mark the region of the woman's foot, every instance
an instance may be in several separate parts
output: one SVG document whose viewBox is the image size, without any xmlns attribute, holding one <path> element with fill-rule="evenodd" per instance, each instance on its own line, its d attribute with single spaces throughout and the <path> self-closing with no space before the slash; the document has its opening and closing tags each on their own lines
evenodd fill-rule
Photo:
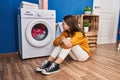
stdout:
<svg viewBox="0 0 120 80">
<path fill-rule="evenodd" d="M 55 63 L 52 63 L 51 66 L 47 67 L 49 68 L 42 69 L 42 73 L 45 74 L 51 74 L 59 71 L 59 64 Z"/>
<path fill-rule="evenodd" d="M 48 61 L 44 61 L 41 65 L 42 66 L 37 67 L 35 70 L 39 72 L 43 70 L 41 69 L 44 69 L 50 66 L 52 62 Z"/>
</svg>

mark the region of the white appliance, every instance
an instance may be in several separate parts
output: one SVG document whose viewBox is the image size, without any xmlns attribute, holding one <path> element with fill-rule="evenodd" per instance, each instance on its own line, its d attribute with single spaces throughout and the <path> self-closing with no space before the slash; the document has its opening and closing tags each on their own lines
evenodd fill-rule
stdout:
<svg viewBox="0 0 120 80">
<path fill-rule="evenodd" d="M 50 54 L 54 47 L 53 46 L 53 42 L 55 38 L 55 29 L 56 15 L 55 10 L 46 10 L 32 9 L 28 9 L 20 8 L 19 12 L 20 14 L 18 16 L 18 25 L 19 23 L 18 29 L 19 45 L 19 52 L 22 58 L 22 59 L 38 57 L 47 56 Z"/>
</svg>

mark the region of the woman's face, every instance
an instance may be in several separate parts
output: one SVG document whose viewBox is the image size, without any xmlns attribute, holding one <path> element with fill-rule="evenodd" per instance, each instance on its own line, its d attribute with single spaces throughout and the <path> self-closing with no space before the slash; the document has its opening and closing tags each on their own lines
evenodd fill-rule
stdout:
<svg viewBox="0 0 120 80">
<path fill-rule="evenodd" d="M 62 24 L 64 30 L 69 30 L 70 27 L 63 21 Z"/>
</svg>

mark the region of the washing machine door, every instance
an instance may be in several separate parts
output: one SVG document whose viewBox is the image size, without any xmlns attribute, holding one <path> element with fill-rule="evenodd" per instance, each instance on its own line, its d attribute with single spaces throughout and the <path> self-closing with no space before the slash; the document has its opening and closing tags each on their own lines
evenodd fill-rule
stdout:
<svg viewBox="0 0 120 80">
<path fill-rule="evenodd" d="M 52 33 L 51 25 L 46 21 L 42 20 L 35 20 L 33 21 L 27 26 L 25 32 L 26 30 L 25 35 L 27 40 L 30 45 L 36 47 L 43 47 L 47 45 L 51 42 L 53 36 Z"/>
</svg>

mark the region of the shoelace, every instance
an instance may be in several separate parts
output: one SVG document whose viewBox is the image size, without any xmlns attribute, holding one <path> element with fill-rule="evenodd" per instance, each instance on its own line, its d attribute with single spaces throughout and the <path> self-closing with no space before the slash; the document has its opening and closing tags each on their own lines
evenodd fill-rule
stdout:
<svg viewBox="0 0 120 80">
<path fill-rule="evenodd" d="M 48 61 L 45 61 L 41 66 L 41 68 L 48 63 L 46 62 Z"/>
<path fill-rule="evenodd" d="M 54 63 L 48 68 L 45 69 L 48 71 L 52 70 L 55 66 L 55 63 Z"/>
</svg>

